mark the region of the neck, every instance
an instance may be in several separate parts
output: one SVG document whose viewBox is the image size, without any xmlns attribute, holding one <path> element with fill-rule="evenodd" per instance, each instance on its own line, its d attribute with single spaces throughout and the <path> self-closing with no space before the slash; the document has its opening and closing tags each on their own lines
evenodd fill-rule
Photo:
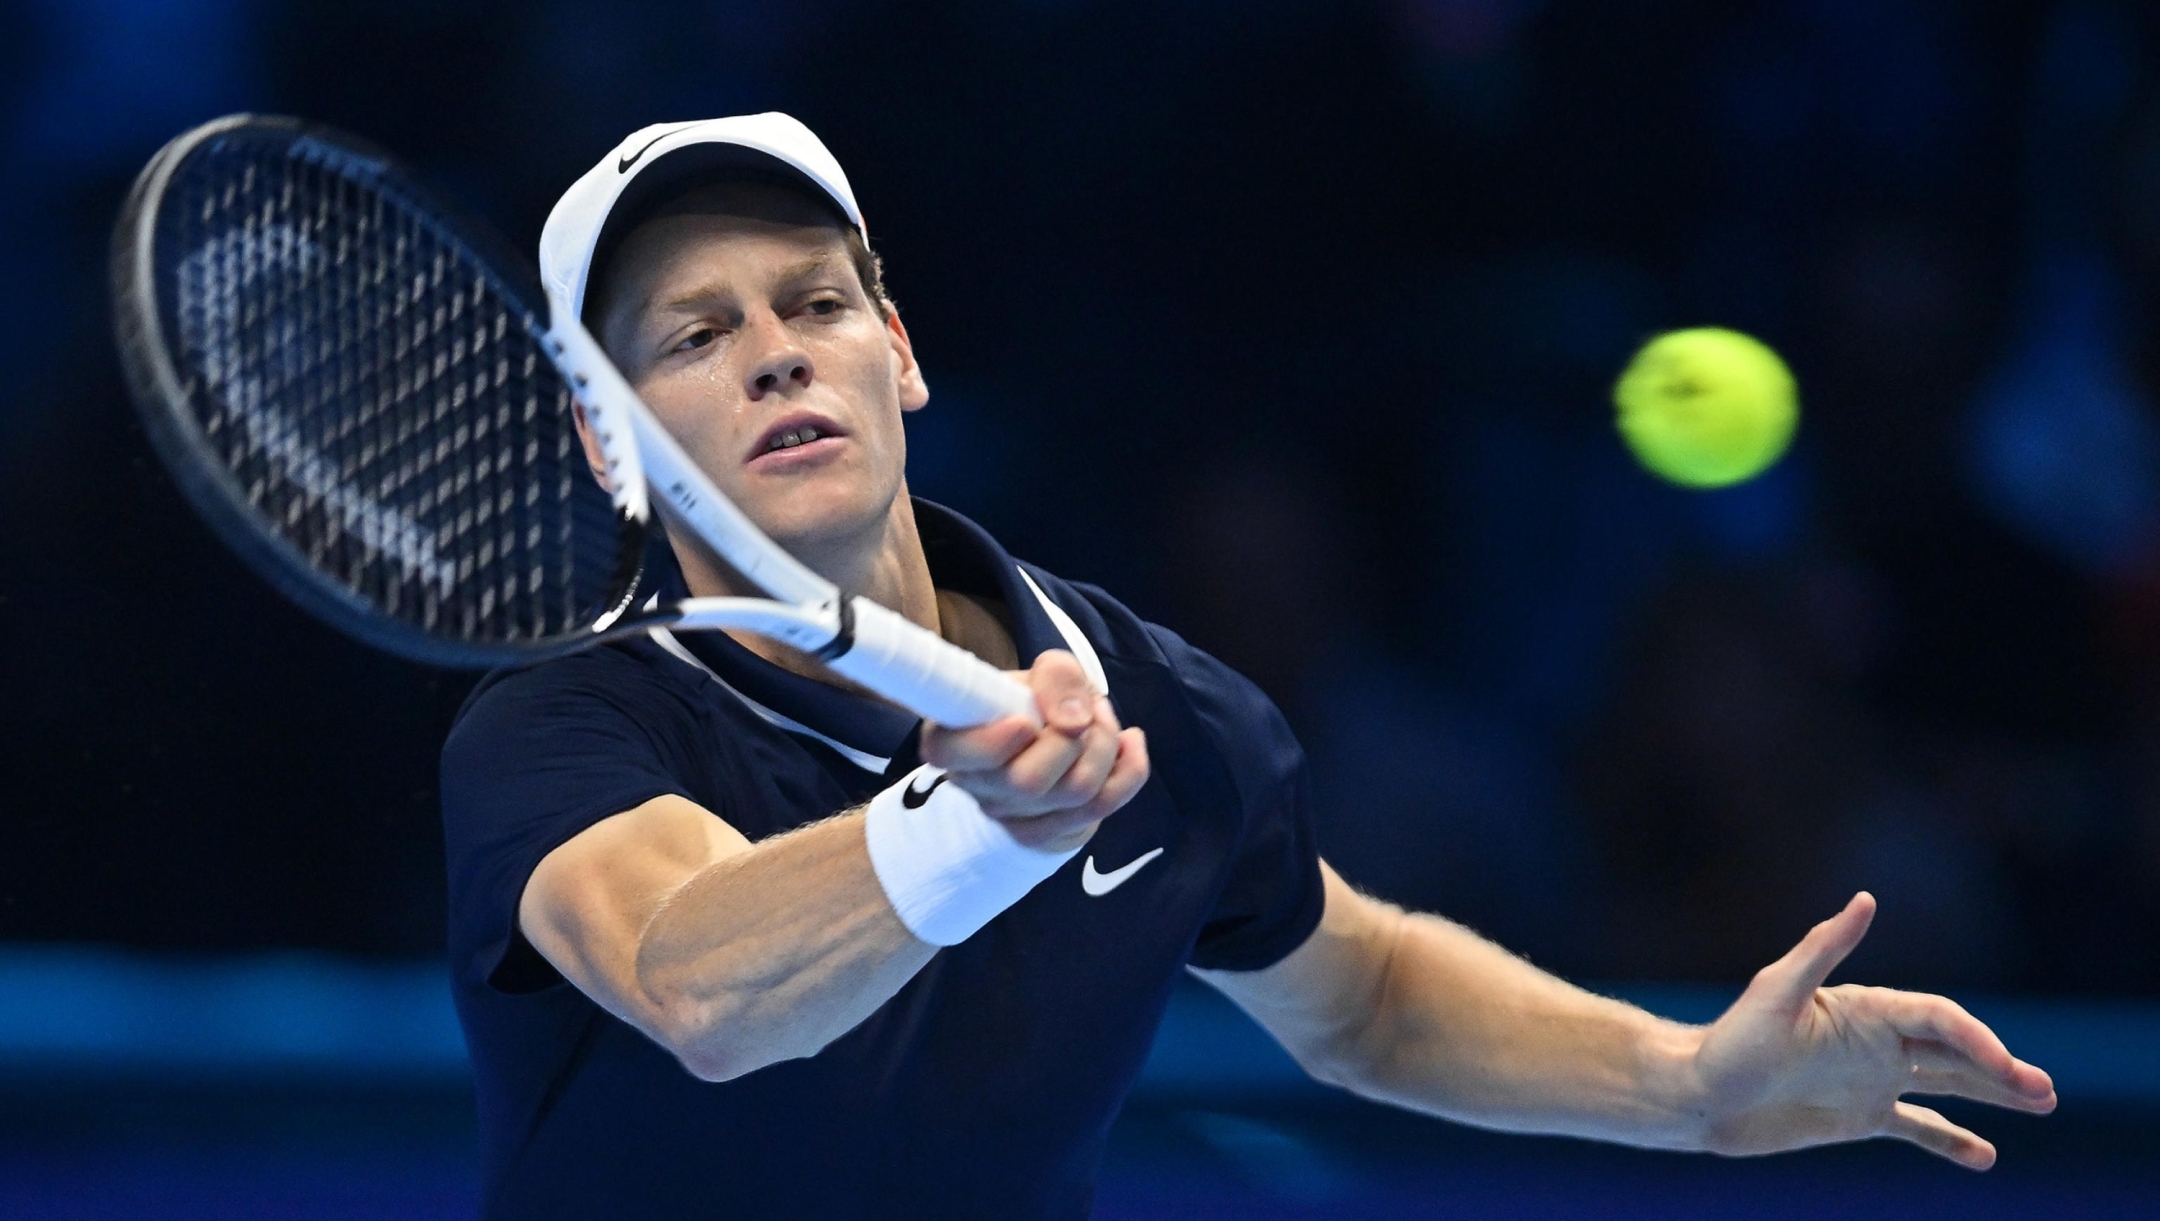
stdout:
<svg viewBox="0 0 2160 1221">
<path fill-rule="evenodd" d="M 887 513 L 856 534 L 788 548 L 792 555 L 847 594 L 866 597 L 934 633 L 941 630 L 938 597 L 934 589 L 909 498 L 903 485 Z M 766 594 L 686 531 L 671 532 L 670 542 L 692 596 L 762 597 Z M 830 684 L 855 689 L 852 685 L 803 652 L 753 634 L 729 630 L 728 634 L 747 649 L 777 666 Z"/>
</svg>

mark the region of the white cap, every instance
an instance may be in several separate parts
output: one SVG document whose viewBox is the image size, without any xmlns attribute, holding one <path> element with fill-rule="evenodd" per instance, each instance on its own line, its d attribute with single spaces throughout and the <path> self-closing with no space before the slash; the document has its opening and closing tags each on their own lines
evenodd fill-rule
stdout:
<svg viewBox="0 0 2160 1221">
<path fill-rule="evenodd" d="M 761 174 L 808 186 L 830 199 L 867 240 L 867 232 L 849 183 L 834 156 L 806 126 L 786 113 L 767 113 L 647 126 L 631 134 L 564 193 L 548 216 L 540 241 L 540 274 L 552 308 L 575 317 L 581 315 L 595 255 L 624 235 L 640 218 L 640 212 L 699 179 L 731 172 Z"/>
</svg>

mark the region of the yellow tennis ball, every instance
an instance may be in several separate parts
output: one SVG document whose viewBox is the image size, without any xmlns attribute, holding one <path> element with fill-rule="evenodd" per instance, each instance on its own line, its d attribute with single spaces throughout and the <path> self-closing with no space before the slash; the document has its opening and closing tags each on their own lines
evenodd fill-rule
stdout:
<svg viewBox="0 0 2160 1221">
<path fill-rule="evenodd" d="M 1691 489 L 1724 487 L 1752 478 L 1774 463 L 1788 449 L 1798 421 L 1796 385 L 1786 365 L 1772 349 L 1748 335 L 1720 327 L 1672 331 L 1654 338 L 1637 353 L 1614 388 L 1618 428 L 1630 449 L 1651 473 Z"/>
</svg>

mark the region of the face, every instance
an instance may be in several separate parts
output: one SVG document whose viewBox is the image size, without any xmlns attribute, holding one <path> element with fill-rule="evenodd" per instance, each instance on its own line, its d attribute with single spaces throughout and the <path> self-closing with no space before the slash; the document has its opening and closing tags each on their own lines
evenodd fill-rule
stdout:
<svg viewBox="0 0 2160 1221">
<path fill-rule="evenodd" d="M 904 486 L 905 442 L 900 415 L 927 402 L 927 390 L 898 317 L 883 318 L 856 275 L 842 231 L 800 205 L 770 200 L 739 215 L 717 210 L 687 210 L 645 222 L 624 241 L 613 262 L 598 328 L 601 342 L 649 407 L 726 495 L 775 541 L 815 565 L 819 556 L 879 538 Z"/>
</svg>

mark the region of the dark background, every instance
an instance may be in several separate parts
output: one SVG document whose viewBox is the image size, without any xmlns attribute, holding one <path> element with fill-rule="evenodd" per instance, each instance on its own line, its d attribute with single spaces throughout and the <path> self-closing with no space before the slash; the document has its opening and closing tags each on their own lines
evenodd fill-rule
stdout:
<svg viewBox="0 0 2160 1221">
<path fill-rule="evenodd" d="M 372 655 L 286 605 L 219 547 L 156 465 L 121 390 L 107 325 L 104 243 L 132 173 L 171 134 L 230 109 L 299 113 L 381 141 L 530 248 L 555 194 L 633 128 L 656 121 L 782 108 L 811 124 L 848 168 L 934 390 L 912 433 L 914 488 L 983 520 L 1020 555 L 1105 587 L 1251 674 L 1285 707 L 1313 755 L 1325 854 L 1382 896 L 1453 914 L 1560 971 L 1599 979 L 1741 980 L 1862 886 L 1882 899 L 1877 929 L 1847 974 L 1899 986 L 2153 995 L 2160 976 L 2160 449 L 2152 292 L 2160 262 L 2160 86 L 2150 5 L 1909 0 L 1221 0 L 747 4 L 44 2 L 7 10 L 0 48 L 0 351 L 13 391 L 0 423 L 1 939 L 196 951 L 305 947 L 400 959 L 439 953 L 444 915 L 434 757 L 469 678 Z M 1659 329 L 1704 323 L 1749 329 L 1787 354 L 1803 392 L 1798 448 L 1757 482 L 1708 495 L 1664 487 L 1635 466 L 1612 432 L 1609 387 L 1633 347 Z"/>
<path fill-rule="evenodd" d="M 1883 910 L 1844 978 L 1950 990 L 2057 1078 L 2065 1106 L 2047 1120 L 1947 1107 L 2003 1148 L 2002 1166 L 1979 1178 L 1886 1143 L 1737 1163 L 1478 1133 L 1328 1094 L 1205 988 L 1180 992 L 1108 1150 L 1096 1216 L 1141 1217 L 2139 1217 L 2160 1214 L 2160 301 L 2160 10 L 2138 0 L 999 0 L 995 2 L 0 0 L 0 450 L 0 1214 L 38 1218 L 471 1217 L 478 1184 L 470 1089 L 439 966 L 445 914 L 434 759 L 470 677 L 375 656 L 285 604 L 212 539 L 157 465 L 123 396 L 106 320 L 105 242 L 133 172 L 177 131 L 238 108 L 301 114 L 385 143 L 529 250 L 555 195 L 631 130 L 651 122 L 781 108 L 809 122 L 848 167 L 934 391 L 910 425 L 913 486 L 985 522 L 1020 555 L 1105 587 L 1250 673 L 1283 705 L 1312 753 L 1323 851 L 1356 883 L 1466 921 L 1548 966 L 1690 1021 L 1713 1016 L 1742 980 L 1863 886 Z M 1661 329 L 1709 323 L 1748 329 L 1788 356 L 1804 400 L 1797 449 L 1758 481 L 1719 493 L 1680 492 L 1640 471 L 1612 430 L 1609 388 L 1634 346 Z"/>
</svg>

